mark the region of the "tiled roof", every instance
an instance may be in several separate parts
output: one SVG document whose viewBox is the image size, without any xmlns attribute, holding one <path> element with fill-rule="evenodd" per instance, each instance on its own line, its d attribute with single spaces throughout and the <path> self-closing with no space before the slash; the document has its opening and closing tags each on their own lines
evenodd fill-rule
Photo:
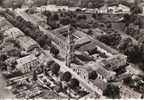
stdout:
<svg viewBox="0 0 144 100">
<path fill-rule="evenodd" d="M 20 46 L 26 50 L 26 51 L 30 51 L 28 50 L 32 49 L 32 47 L 39 47 L 38 43 L 29 37 L 25 36 L 21 37 L 19 37 L 18 40 L 20 44 Z"/>
</svg>

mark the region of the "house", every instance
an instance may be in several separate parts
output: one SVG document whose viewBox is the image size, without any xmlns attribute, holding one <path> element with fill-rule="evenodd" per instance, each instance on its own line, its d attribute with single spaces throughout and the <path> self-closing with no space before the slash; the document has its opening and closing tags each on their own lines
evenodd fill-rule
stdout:
<svg viewBox="0 0 144 100">
<path fill-rule="evenodd" d="M 22 49 L 24 49 L 24 50 L 29 52 L 30 51 L 34 49 L 35 48 L 39 48 L 39 47 L 38 43 L 31 38 L 26 36 L 21 37 L 17 38 L 18 41 Z"/>
<path fill-rule="evenodd" d="M 4 32 L 4 36 L 6 36 L 6 37 L 14 39 L 14 40 L 19 37 L 24 36 L 24 33 L 22 31 L 15 27 L 13 27 L 9 29 Z"/>
<path fill-rule="evenodd" d="M 96 70 L 96 71 L 99 75 L 99 79 L 100 79 L 106 82 L 107 81 L 114 79 L 116 74 L 115 72 L 109 71 L 102 67 L 98 67 Z"/>
<path fill-rule="evenodd" d="M 18 59 L 17 58 L 17 63 L 16 68 L 22 72 L 22 73 L 26 73 L 30 72 L 36 68 L 36 66 L 40 64 L 39 60 L 38 59 L 38 58 L 31 54 L 32 55 L 29 55 L 25 57 Z"/>
<path fill-rule="evenodd" d="M 90 63 L 82 66 L 78 65 L 74 65 L 74 63 L 71 67 L 73 70 L 74 71 L 84 79 L 88 81 L 89 81 L 88 77 L 88 73 L 91 71 L 96 71 L 98 74 L 98 79 L 102 80 L 106 82 L 109 80 L 114 79 L 116 74 L 115 72 L 106 70 L 107 69 L 103 68 L 101 64 L 96 63 L 92 62 L 94 63 Z"/>
<path fill-rule="evenodd" d="M 142 70 L 138 68 L 139 67 L 133 64 L 129 64 L 126 68 L 126 69 L 129 74 L 136 75 L 144 76 L 144 74 Z"/>
<path fill-rule="evenodd" d="M 102 60 L 103 65 L 104 63 L 104 68 L 108 69 L 109 70 L 114 70 L 118 69 L 122 66 L 126 65 L 127 63 L 127 56 L 123 55 L 117 55 L 113 56 L 104 60 Z"/>
<path fill-rule="evenodd" d="M 2 46 L 2 48 L 3 46 L 2 51 L 7 53 L 8 52 L 13 50 L 17 48 L 14 47 L 14 44 L 10 42 L 5 42 Z"/>
<path fill-rule="evenodd" d="M 108 7 L 108 9 L 111 13 L 116 14 L 129 14 L 130 12 L 130 8 L 122 4 L 117 5 L 119 6 L 112 6 Z"/>
<path fill-rule="evenodd" d="M 142 94 L 135 91 L 124 85 L 121 85 L 119 86 L 120 90 L 120 94 L 121 98 L 126 99 L 138 99 L 142 98 Z"/>
<path fill-rule="evenodd" d="M 47 22 L 45 17 L 41 16 L 37 14 L 32 14 L 31 16 L 35 21 L 36 22 L 41 26 L 45 28 L 46 29 L 51 29 L 51 25 L 50 27 L 46 22 Z"/>
<path fill-rule="evenodd" d="M 0 32 L 4 32 L 5 30 L 9 30 L 8 29 L 13 27 L 13 25 L 7 21 L 4 17 L 0 17 Z"/>
</svg>

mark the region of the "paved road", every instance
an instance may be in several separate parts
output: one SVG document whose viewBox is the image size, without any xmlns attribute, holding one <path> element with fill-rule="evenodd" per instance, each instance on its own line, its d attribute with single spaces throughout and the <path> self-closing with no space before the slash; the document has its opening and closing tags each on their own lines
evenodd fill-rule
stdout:
<svg viewBox="0 0 144 100">
<path fill-rule="evenodd" d="M 6 82 L 1 73 L 0 76 L 0 100 L 3 98 L 13 98 L 14 99 L 15 98 L 13 94 L 6 88 Z"/>
</svg>

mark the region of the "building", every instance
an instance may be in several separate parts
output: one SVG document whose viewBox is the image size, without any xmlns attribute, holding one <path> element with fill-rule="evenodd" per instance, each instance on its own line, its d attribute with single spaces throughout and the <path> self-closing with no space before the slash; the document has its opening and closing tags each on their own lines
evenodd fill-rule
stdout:
<svg viewBox="0 0 144 100">
<path fill-rule="evenodd" d="M 83 52 L 86 51 L 91 51 L 95 50 L 95 49 L 101 53 L 105 54 L 106 58 L 104 58 L 101 56 L 103 59 L 100 60 L 102 61 L 100 61 L 103 66 L 104 67 L 109 70 L 113 70 L 117 69 L 122 66 L 126 65 L 127 61 L 127 56 L 124 55 L 119 53 L 115 50 L 104 44 L 96 40 L 93 41 L 95 42 L 91 42 L 81 46 L 79 49 L 79 50 Z M 100 54 L 96 53 L 93 55 L 98 54 L 98 55 Z"/>
<path fill-rule="evenodd" d="M 114 56 L 110 58 L 103 60 L 102 61 L 103 66 L 107 69 L 110 70 L 114 70 L 118 69 L 122 66 L 123 66 L 127 64 L 127 57 L 123 55 L 117 55 L 115 56 Z"/>
<path fill-rule="evenodd" d="M 75 42 L 75 46 L 76 50 L 78 50 L 82 52 L 86 52 L 87 50 L 87 52 L 92 51 L 96 49 L 102 54 L 103 54 L 108 57 L 104 58 L 102 56 L 102 60 L 101 63 L 105 62 L 103 63 L 104 67 L 108 65 L 109 63 L 110 67 L 109 70 L 113 70 L 119 68 L 120 66 L 124 66 L 127 62 L 127 57 L 124 55 L 119 53 L 119 52 L 112 48 L 99 41 L 95 39 L 93 39 L 89 36 L 81 31 L 77 30 L 74 32 L 73 33 L 73 37 Z M 65 43 L 62 44 L 66 44 L 65 42 L 67 37 L 68 31 L 69 26 L 65 26 L 60 28 L 59 28 L 52 31 L 56 36 L 56 37 L 60 39 Z M 63 45 L 58 45 L 61 46 Z M 69 45 L 68 43 L 67 45 Z"/>
<path fill-rule="evenodd" d="M 0 32 L 4 32 L 4 31 L 8 30 L 8 29 L 13 27 L 13 25 L 7 21 L 4 17 L 0 17 Z"/>
<path fill-rule="evenodd" d="M 67 41 L 68 35 L 69 25 L 67 25 L 56 29 L 52 31 L 52 34 L 56 35 L 55 36 L 56 41 L 55 39 L 56 42 L 57 40 L 56 44 L 58 44 L 62 50 L 63 51 L 65 51 L 69 44 L 64 41 Z M 80 45 L 78 44 L 82 45 L 79 43 L 84 43 L 89 41 L 90 40 L 87 36 L 87 35 L 82 32 L 83 31 L 76 30 L 72 33 L 72 37 L 75 43 L 75 45 Z"/>
<path fill-rule="evenodd" d="M 119 86 L 120 90 L 120 94 L 121 98 L 126 99 L 126 98 L 133 99 L 138 99 L 142 98 L 142 94 L 139 93 L 135 91 L 124 85 L 121 85 Z"/>
<path fill-rule="evenodd" d="M 129 74 L 136 75 L 144 76 L 144 74 L 142 70 L 137 66 L 133 64 L 131 64 L 127 66 L 126 69 Z"/>
<path fill-rule="evenodd" d="M 94 61 L 93 63 L 90 63 L 82 66 L 78 65 L 71 64 L 73 65 L 71 67 L 73 70 L 74 71 L 80 76 L 84 79 L 88 81 L 89 81 L 88 76 L 89 72 L 92 71 L 96 71 L 98 74 L 98 79 L 102 80 L 106 82 L 115 78 L 116 73 L 112 71 L 109 71 L 104 68 L 103 67 L 100 63 L 99 66 L 97 62 L 95 65 Z"/>
<path fill-rule="evenodd" d="M 31 38 L 26 36 L 21 37 L 17 38 L 18 41 L 22 49 L 29 52 L 30 51 L 31 51 L 35 48 L 39 48 L 40 47 L 38 43 Z"/>
<path fill-rule="evenodd" d="M 50 27 L 46 22 L 47 22 L 45 17 L 42 16 L 38 14 L 33 13 L 35 14 L 30 15 L 33 19 L 34 21 L 35 19 L 35 22 L 39 23 L 37 24 L 45 28 L 46 29 L 51 29 L 51 25 Z"/>
<path fill-rule="evenodd" d="M 29 55 L 25 57 L 18 59 L 17 60 L 18 65 L 17 63 L 16 68 L 22 72 L 22 73 L 26 73 L 30 72 L 36 68 L 36 66 L 38 66 L 40 62 L 39 62 L 38 58 L 31 54 L 32 55 Z"/>
<path fill-rule="evenodd" d="M 13 27 L 9 29 L 4 32 L 4 36 L 10 38 L 14 39 L 14 40 L 19 37 L 24 36 L 24 33 L 22 31 L 15 27 Z"/>
<path fill-rule="evenodd" d="M 130 12 L 130 8 L 124 5 L 120 4 L 118 6 L 114 6 L 108 7 L 108 11 L 109 11 L 113 14 L 129 14 Z"/>
</svg>

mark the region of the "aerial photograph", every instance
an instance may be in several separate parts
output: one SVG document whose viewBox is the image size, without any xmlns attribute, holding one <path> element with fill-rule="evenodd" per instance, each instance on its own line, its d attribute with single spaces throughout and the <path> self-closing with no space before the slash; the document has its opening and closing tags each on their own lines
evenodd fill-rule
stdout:
<svg viewBox="0 0 144 100">
<path fill-rule="evenodd" d="M 144 0 L 0 0 L 0 100 L 9 99 L 15 100 L 16 99 L 39 99 L 48 100 L 52 99 L 59 100 L 64 99 L 68 100 L 72 99 L 76 100 L 83 99 L 81 100 L 97 99 L 101 100 L 108 99 L 144 99 Z"/>
</svg>

